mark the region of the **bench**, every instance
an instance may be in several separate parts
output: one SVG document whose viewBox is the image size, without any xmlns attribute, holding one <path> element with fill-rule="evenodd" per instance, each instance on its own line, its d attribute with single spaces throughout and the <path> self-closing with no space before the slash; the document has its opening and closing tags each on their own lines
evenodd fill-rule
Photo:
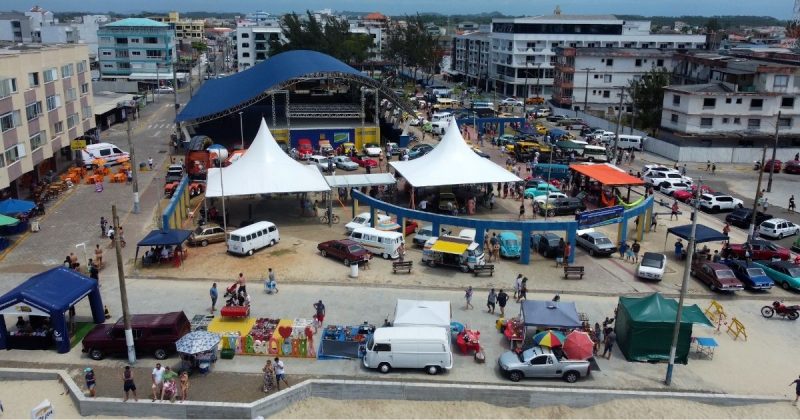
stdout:
<svg viewBox="0 0 800 420">
<path fill-rule="evenodd" d="M 392 262 L 392 271 L 395 275 L 398 271 L 405 271 L 410 274 L 412 270 L 413 266 L 413 261 L 396 261 Z"/>
<path fill-rule="evenodd" d="M 484 274 L 488 272 L 489 276 L 493 276 L 494 266 L 493 264 L 485 264 L 483 265 L 476 265 L 473 269 L 473 275 L 477 277 L 480 274 Z"/>
<path fill-rule="evenodd" d="M 250 306 L 223 306 L 220 311 L 220 316 L 228 318 L 245 318 L 249 317 L 250 313 Z"/>
<path fill-rule="evenodd" d="M 581 280 L 584 274 L 584 267 L 582 266 L 564 266 L 564 278 L 566 279 L 571 275 L 579 275 Z"/>
</svg>

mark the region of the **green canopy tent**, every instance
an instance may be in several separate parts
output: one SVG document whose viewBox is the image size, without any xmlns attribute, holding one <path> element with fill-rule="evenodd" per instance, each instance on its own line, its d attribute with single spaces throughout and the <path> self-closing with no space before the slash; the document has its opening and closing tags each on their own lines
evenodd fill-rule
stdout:
<svg viewBox="0 0 800 420">
<path fill-rule="evenodd" d="M 664 298 L 661 294 L 655 293 L 648 296 L 638 298 L 620 297 L 615 326 L 618 346 L 628 361 L 658 362 L 668 361 L 678 304 L 676 300 Z M 686 364 L 688 360 L 688 355 L 691 342 L 693 324 L 699 324 L 714 327 L 697 305 L 683 306 L 681 323 L 676 352 L 676 362 Z"/>
<path fill-rule="evenodd" d="M 15 225 L 19 223 L 19 220 L 15 218 L 8 216 L 0 214 L 0 226 L 10 226 Z"/>
</svg>

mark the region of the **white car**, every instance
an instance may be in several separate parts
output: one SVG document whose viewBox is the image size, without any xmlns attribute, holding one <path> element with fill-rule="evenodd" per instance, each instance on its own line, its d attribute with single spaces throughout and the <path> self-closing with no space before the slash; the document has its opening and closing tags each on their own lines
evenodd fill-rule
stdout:
<svg viewBox="0 0 800 420">
<path fill-rule="evenodd" d="M 645 252 L 640 261 L 637 271 L 637 277 L 644 279 L 660 281 L 663 277 L 665 270 L 667 259 L 665 254 L 649 252 Z"/>
<path fill-rule="evenodd" d="M 522 101 L 515 98 L 513 98 L 509 97 L 509 98 L 504 99 L 501 101 L 501 105 L 512 106 L 522 106 L 524 105 Z"/>
<path fill-rule="evenodd" d="M 371 227 L 371 216 L 369 212 L 365 212 L 357 215 L 352 221 L 347 223 L 345 227 L 348 236 L 357 228 L 364 227 Z M 383 214 L 378 214 L 378 223 L 385 223 L 391 221 L 391 217 L 387 215 Z"/>
<path fill-rule="evenodd" d="M 607 131 L 603 131 L 594 134 L 594 139 L 597 141 L 603 142 L 604 143 L 609 142 L 614 139 L 616 134 L 613 132 Z"/>
<path fill-rule="evenodd" d="M 569 198 L 566 194 L 559 192 L 550 192 L 546 195 L 542 195 L 535 197 L 535 201 L 539 206 L 543 206 L 547 202 L 551 202 L 559 198 Z"/>
<path fill-rule="evenodd" d="M 376 157 L 381 155 L 382 150 L 379 144 L 375 143 L 367 143 L 364 147 L 364 151 L 367 155 L 368 156 L 372 157 Z"/>
<path fill-rule="evenodd" d="M 758 230 L 759 235 L 779 239 L 789 236 L 798 234 L 800 230 L 800 226 L 796 225 L 788 220 L 777 218 L 773 218 L 765 221 L 760 224 Z"/>
<path fill-rule="evenodd" d="M 719 211 L 727 210 L 731 211 L 737 208 L 743 208 L 743 201 L 726 194 L 716 193 L 705 193 L 700 196 L 698 204 L 699 209 L 709 212 L 710 211 L 716 212 Z"/>
<path fill-rule="evenodd" d="M 647 173 L 642 178 L 646 185 L 651 185 L 656 187 L 660 186 L 662 182 L 668 181 L 675 182 L 685 182 L 687 181 L 677 172 L 651 171 Z"/>
<path fill-rule="evenodd" d="M 336 156 L 332 158 L 337 168 L 349 171 L 358 169 L 359 165 L 352 161 L 349 157 L 345 156 Z"/>
<path fill-rule="evenodd" d="M 426 242 L 430 239 L 434 237 L 433 229 L 431 224 L 427 224 L 418 228 L 415 234 L 412 239 L 413 243 L 418 246 L 423 247 Z"/>
<path fill-rule="evenodd" d="M 664 181 L 659 184 L 659 191 L 664 194 L 668 195 L 672 195 L 675 191 L 682 190 L 690 190 L 692 186 L 682 181 L 673 181 Z"/>
<path fill-rule="evenodd" d="M 174 93 L 174 89 L 172 87 L 168 86 L 162 86 L 160 87 L 155 89 L 155 92 L 158 93 Z"/>
<path fill-rule="evenodd" d="M 322 172 L 327 172 L 329 168 L 329 163 L 328 158 L 320 155 L 313 155 L 308 158 L 309 163 L 307 164 L 317 166 Z"/>
</svg>

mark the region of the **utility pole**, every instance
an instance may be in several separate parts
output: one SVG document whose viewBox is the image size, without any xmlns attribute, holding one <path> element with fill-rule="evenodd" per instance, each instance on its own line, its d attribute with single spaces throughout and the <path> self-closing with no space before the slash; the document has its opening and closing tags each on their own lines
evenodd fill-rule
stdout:
<svg viewBox="0 0 800 420">
<path fill-rule="evenodd" d="M 702 178 L 698 183 L 692 208 L 692 225 L 690 233 L 689 241 L 687 245 L 687 254 L 682 281 L 681 291 L 677 308 L 669 359 L 665 382 L 667 386 L 671 385 L 672 375 L 675 362 L 676 350 L 682 316 L 682 311 L 686 294 L 693 256 L 695 249 L 695 239 L 698 215 L 697 212 L 697 205 L 702 187 Z"/>
<path fill-rule="evenodd" d="M 132 175 L 133 201 L 133 213 L 137 215 L 140 211 L 140 203 L 138 187 L 138 176 L 137 172 L 134 147 L 131 135 L 131 128 L 130 115 L 128 115 L 127 122 L 127 139 L 129 151 L 130 163 Z"/>
<path fill-rule="evenodd" d="M 762 150 L 762 163 L 759 169 L 759 173 L 751 218 L 751 224 L 748 230 L 748 242 L 755 238 L 756 220 L 757 211 L 759 203 L 761 196 L 761 186 L 763 174 L 763 165 L 765 160 L 767 147 L 765 143 Z"/>
<path fill-rule="evenodd" d="M 772 162 L 770 166 L 770 172 L 769 174 L 767 188 L 766 187 L 767 192 L 771 192 L 772 183 L 773 179 L 773 175 L 775 168 L 774 164 L 776 157 L 776 153 L 778 145 L 779 135 L 779 129 L 781 117 L 781 111 L 779 111 L 777 117 L 775 128 L 774 143 L 772 154 Z M 762 158 L 762 168 L 765 163 Z"/>
<path fill-rule="evenodd" d="M 636 99 L 638 86 L 638 82 L 636 82 L 633 87 L 633 91 L 631 99 L 632 109 L 631 117 L 631 121 L 629 129 L 629 134 L 633 135 L 633 131 L 635 127 L 636 105 Z"/>
<path fill-rule="evenodd" d="M 523 116 L 527 116 L 527 99 L 529 95 L 528 82 L 529 75 L 528 71 L 529 71 L 530 64 L 526 61 L 525 66 L 526 64 L 525 71 L 525 86 L 523 102 Z"/>
<path fill-rule="evenodd" d="M 621 120 L 623 109 L 623 102 L 625 94 L 624 87 L 620 87 L 620 99 L 617 120 L 615 134 L 615 140 L 613 150 L 613 155 L 615 159 L 617 155 L 620 130 L 621 124 Z"/>
<path fill-rule="evenodd" d="M 579 69 L 586 72 L 585 89 L 584 102 L 584 113 L 587 113 L 588 105 L 588 94 L 589 78 L 589 74 L 590 72 L 595 70 L 595 68 L 591 68 L 588 67 L 586 68 Z"/>
<path fill-rule="evenodd" d="M 173 83 L 174 110 L 175 114 L 175 127 L 176 135 L 180 136 L 180 124 L 178 121 L 178 114 L 179 110 L 178 95 L 177 73 L 177 69 L 178 53 L 176 48 L 175 52 L 176 60 L 173 60 L 173 63 L 171 67 Z"/>
<path fill-rule="evenodd" d="M 129 312 L 127 295 L 120 241 L 119 219 L 117 215 L 116 205 L 112 205 L 112 222 L 115 234 L 114 238 L 119 282 L 120 294 L 125 332 L 125 339 L 127 348 L 128 360 L 131 365 L 135 364 L 136 360 L 136 356 Z"/>
<path fill-rule="evenodd" d="M 239 111 L 238 114 L 239 114 L 240 126 L 240 131 L 241 149 L 245 150 L 244 144 L 243 127 L 243 111 Z"/>
</svg>

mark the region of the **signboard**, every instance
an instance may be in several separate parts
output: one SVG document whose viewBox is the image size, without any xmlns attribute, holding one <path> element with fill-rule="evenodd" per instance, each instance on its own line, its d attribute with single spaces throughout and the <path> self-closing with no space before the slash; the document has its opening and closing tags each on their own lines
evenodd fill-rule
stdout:
<svg viewBox="0 0 800 420">
<path fill-rule="evenodd" d="M 50 419 L 53 418 L 54 412 L 53 407 L 50 401 L 46 399 L 38 405 L 31 410 L 31 419 L 40 420 Z"/>
<path fill-rule="evenodd" d="M 333 144 L 338 144 L 348 142 L 350 142 L 350 133 L 348 132 L 338 132 L 334 134 Z"/>
<path fill-rule="evenodd" d="M 580 228 L 586 228 L 611 224 L 619 222 L 625 209 L 621 206 L 612 206 L 614 207 L 605 208 L 589 211 L 585 211 L 575 216 Z"/>
<path fill-rule="evenodd" d="M 85 149 L 87 145 L 87 141 L 85 140 L 79 139 L 75 139 L 71 141 L 71 150 L 74 151 Z"/>
</svg>

